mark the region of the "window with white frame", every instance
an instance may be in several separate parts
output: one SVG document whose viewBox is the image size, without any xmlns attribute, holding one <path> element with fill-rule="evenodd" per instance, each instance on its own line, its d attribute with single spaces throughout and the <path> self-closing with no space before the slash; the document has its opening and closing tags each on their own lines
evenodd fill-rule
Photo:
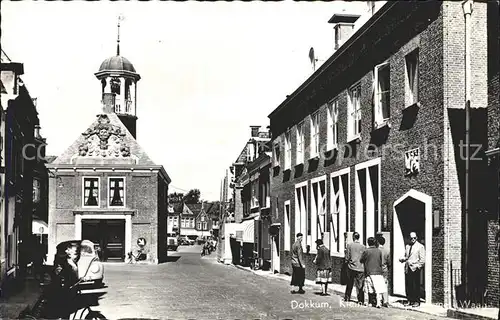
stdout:
<svg viewBox="0 0 500 320">
<path fill-rule="evenodd" d="M 273 145 L 273 166 L 278 167 L 276 166 L 280 166 L 280 144 L 279 142 L 275 142 Z"/>
<path fill-rule="evenodd" d="M 284 169 L 286 170 L 291 168 L 291 157 L 292 153 L 291 140 L 291 133 L 289 129 L 285 134 L 285 158 Z"/>
<path fill-rule="evenodd" d="M 390 67 L 389 63 L 383 63 L 375 67 L 374 74 L 375 93 L 374 94 L 374 120 L 375 128 L 378 128 L 384 125 L 390 116 Z"/>
<path fill-rule="evenodd" d="M 303 163 L 304 159 L 305 146 L 304 141 L 304 129 L 303 122 L 300 123 L 296 125 L 296 164 L 300 164 Z"/>
<path fill-rule="evenodd" d="M 197 229 L 201 230 L 202 229 L 202 225 L 201 222 L 198 222 L 197 225 Z"/>
<path fill-rule="evenodd" d="M 359 83 L 349 89 L 348 94 L 348 117 L 347 140 L 350 141 L 360 137 L 361 125 L 361 106 L 360 102 L 361 94 L 361 84 Z"/>
<path fill-rule="evenodd" d="M 355 166 L 355 211 L 355 229 L 360 235 L 360 242 L 365 243 L 369 237 L 374 237 L 377 232 L 381 231 L 380 198 L 380 157 Z"/>
<path fill-rule="evenodd" d="M 327 111 L 328 109 L 328 122 L 327 143 L 327 149 L 332 150 L 338 147 L 338 100 L 334 100 L 330 102 L 329 101 Z"/>
<path fill-rule="evenodd" d="M 347 168 L 331 174 L 330 203 L 331 211 L 331 220 L 329 223 L 331 227 L 330 242 L 330 250 L 332 255 L 339 256 L 343 256 L 346 243 L 345 240 L 344 234 L 349 231 L 349 210 L 350 206 L 349 197 L 350 192 L 349 173 L 350 168 Z"/>
<path fill-rule="evenodd" d="M 202 222 L 202 230 L 208 230 L 207 223 L 208 222 Z"/>
<path fill-rule="evenodd" d="M 409 106 L 417 102 L 418 102 L 418 62 L 419 58 L 418 49 L 410 53 L 405 57 L 405 62 L 406 66 L 405 71 L 405 79 L 406 77 L 405 86 L 405 106 Z"/>
<path fill-rule="evenodd" d="M 284 250 L 286 251 L 290 251 L 291 245 L 292 239 L 291 241 L 290 222 L 290 218 L 291 212 L 290 201 L 286 201 L 284 204 Z"/>
<path fill-rule="evenodd" d="M 295 227 L 294 234 L 301 233 L 304 235 L 305 241 L 305 245 L 310 245 L 312 240 L 310 236 L 311 234 L 308 229 L 308 219 L 310 222 L 310 218 L 308 212 L 308 186 L 307 182 L 296 185 L 295 200 Z"/>
<path fill-rule="evenodd" d="M 125 179 L 122 177 L 112 177 L 114 178 L 109 178 L 109 206 L 123 207 L 125 204 Z"/>
<path fill-rule="evenodd" d="M 190 218 L 189 228 L 190 226 L 190 228 L 194 228 L 195 224 L 195 219 L 194 218 Z"/>
<path fill-rule="evenodd" d="M 328 236 L 326 232 L 326 202 L 326 177 L 321 177 L 315 179 L 311 181 L 311 191 L 310 195 L 311 207 L 310 217 L 311 235 L 311 244 L 318 239 L 323 239 L 324 243 L 328 246 L 328 242 L 326 241 Z M 316 253 L 316 247 L 311 245 L 311 252 Z"/>
<path fill-rule="evenodd" d="M 88 207 L 98 207 L 99 205 L 99 178 L 97 177 L 84 177 L 83 180 L 83 186 L 84 184 L 83 190 L 84 194 L 83 195 L 83 206 Z"/>
<path fill-rule="evenodd" d="M 319 133 L 319 123 L 320 119 L 319 116 L 319 112 L 315 112 L 315 113 L 311 115 L 311 129 L 310 158 L 313 158 L 319 155 L 320 146 Z"/>
</svg>

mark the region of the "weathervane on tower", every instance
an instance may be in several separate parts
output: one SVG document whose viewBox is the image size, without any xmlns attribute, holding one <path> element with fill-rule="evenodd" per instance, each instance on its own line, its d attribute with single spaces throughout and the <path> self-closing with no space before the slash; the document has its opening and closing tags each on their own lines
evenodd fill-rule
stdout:
<svg viewBox="0 0 500 320">
<path fill-rule="evenodd" d="M 120 42 L 120 22 L 124 20 L 125 18 L 121 13 L 118 17 L 117 32 L 117 56 L 121 55 L 120 54 L 120 46 L 119 48 Z"/>
</svg>

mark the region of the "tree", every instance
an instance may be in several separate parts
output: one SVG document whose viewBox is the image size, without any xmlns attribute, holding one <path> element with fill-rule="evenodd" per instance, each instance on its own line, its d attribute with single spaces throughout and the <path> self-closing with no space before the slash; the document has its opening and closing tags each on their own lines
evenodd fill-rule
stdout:
<svg viewBox="0 0 500 320">
<path fill-rule="evenodd" d="M 183 198 L 184 203 L 189 204 L 195 204 L 200 203 L 200 199 L 201 193 L 199 189 L 191 189 Z"/>
<path fill-rule="evenodd" d="M 183 201 L 184 195 L 183 193 L 179 193 L 175 192 L 168 195 L 168 200 L 170 204 L 179 203 Z"/>
</svg>

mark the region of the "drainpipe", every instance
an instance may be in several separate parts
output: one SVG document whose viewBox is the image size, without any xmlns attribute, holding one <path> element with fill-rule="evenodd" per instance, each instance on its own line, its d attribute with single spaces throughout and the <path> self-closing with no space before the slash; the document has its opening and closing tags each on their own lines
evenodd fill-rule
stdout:
<svg viewBox="0 0 500 320">
<path fill-rule="evenodd" d="M 469 182 L 470 160 L 470 117 L 471 95 L 471 21 L 470 21 L 473 8 L 473 0 L 465 0 L 462 4 L 465 20 L 465 140 L 466 147 L 465 180 L 465 223 L 464 227 L 465 231 L 464 269 L 465 275 L 464 279 L 465 281 L 465 293 L 468 294 L 469 284 L 468 270 L 469 266 L 469 201 L 470 193 Z"/>
</svg>

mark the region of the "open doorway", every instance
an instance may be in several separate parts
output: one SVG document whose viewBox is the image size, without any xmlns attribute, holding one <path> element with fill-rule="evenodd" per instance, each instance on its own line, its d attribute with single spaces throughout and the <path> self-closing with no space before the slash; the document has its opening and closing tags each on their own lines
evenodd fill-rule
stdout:
<svg viewBox="0 0 500 320">
<path fill-rule="evenodd" d="M 424 268 L 421 273 L 421 284 L 420 293 L 422 298 L 426 301 L 431 301 L 432 275 L 432 221 L 431 217 L 432 203 L 432 198 L 424 194 L 414 190 L 410 191 L 397 200 L 394 204 L 393 227 L 393 241 L 392 245 L 393 257 L 393 295 L 406 296 L 405 276 L 404 269 L 404 263 L 399 262 L 400 258 L 404 257 L 405 253 L 405 246 L 410 243 L 409 234 L 414 231 L 417 235 L 418 241 L 424 245 L 426 253 Z"/>
</svg>

